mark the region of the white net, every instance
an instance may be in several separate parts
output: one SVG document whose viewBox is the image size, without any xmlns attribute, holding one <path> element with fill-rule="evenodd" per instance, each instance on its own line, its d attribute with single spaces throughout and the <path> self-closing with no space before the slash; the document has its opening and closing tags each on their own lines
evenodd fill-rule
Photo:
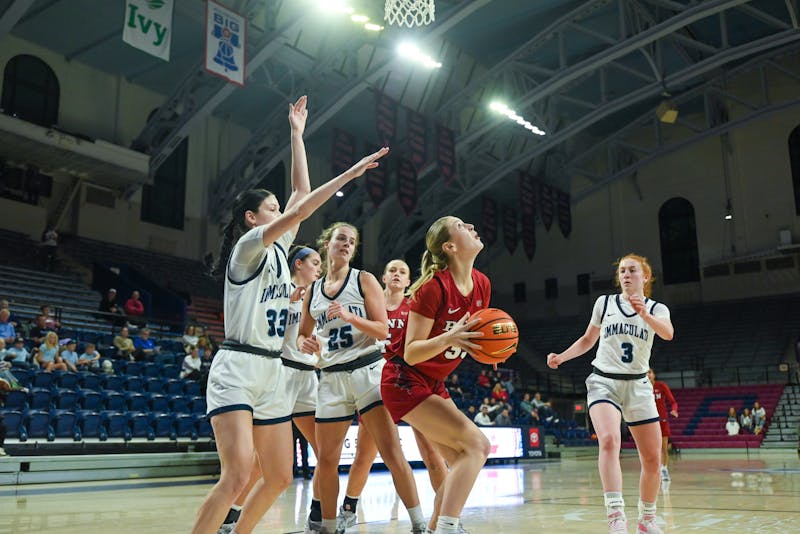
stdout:
<svg viewBox="0 0 800 534">
<path fill-rule="evenodd" d="M 435 7 L 434 0 L 385 0 L 385 20 L 392 25 L 412 27 L 418 26 L 427 25 L 435 20 Z"/>
</svg>

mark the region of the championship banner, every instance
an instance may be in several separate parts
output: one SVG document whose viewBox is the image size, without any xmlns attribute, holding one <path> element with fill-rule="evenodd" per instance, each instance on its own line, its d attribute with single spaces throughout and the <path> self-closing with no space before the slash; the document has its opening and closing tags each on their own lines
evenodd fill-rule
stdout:
<svg viewBox="0 0 800 534">
<path fill-rule="evenodd" d="M 376 97 L 376 123 L 378 140 L 381 146 L 389 147 L 393 149 L 395 144 L 397 125 L 397 104 L 394 100 L 382 93 L 378 93 Z"/>
<path fill-rule="evenodd" d="M 440 176 L 448 186 L 452 183 L 456 176 L 456 160 L 454 134 L 452 130 L 441 125 L 436 124 L 436 156 L 437 168 Z"/>
<path fill-rule="evenodd" d="M 553 197 L 554 193 L 552 186 L 544 183 L 539 183 L 539 204 L 541 217 L 546 230 L 549 230 L 552 224 L 554 216 L 554 201 Z"/>
<path fill-rule="evenodd" d="M 402 208 L 406 215 L 410 215 L 415 210 L 417 201 L 417 174 L 412 163 L 408 158 L 401 157 L 397 171 L 398 183 L 398 198 Z"/>
<path fill-rule="evenodd" d="M 571 223 L 571 205 L 570 194 L 559 190 L 557 193 L 558 219 L 560 229 L 565 238 L 569 237 L 572 228 Z"/>
<path fill-rule="evenodd" d="M 517 212 L 516 207 L 510 207 L 506 206 L 503 210 L 503 224 L 504 242 L 510 254 L 513 254 L 516 248 L 518 236 L 517 227 Z"/>
<path fill-rule="evenodd" d="M 125 17 L 122 37 L 124 42 L 149 54 L 169 62 L 173 12 L 173 0 L 127 0 L 125 7 Z"/>
<path fill-rule="evenodd" d="M 519 171 L 519 187 L 522 237 L 523 247 L 526 255 L 531 262 L 535 254 L 536 245 L 535 224 L 535 190 L 532 176 L 523 171 Z"/>
<path fill-rule="evenodd" d="M 239 86 L 244 86 L 246 61 L 245 49 L 246 45 L 246 21 L 244 17 L 233 11 L 211 0 L 206 1 L 205 58 L 204 65 L 207 72 L 220 77 Z"/>
<path fill-rule="evenodd" d="M 497 238 L 498 222 L 497 204 L 495 200 L 487 196 L 482 196 L 482 222 L 480 236 L 483 242 L 488 246 L 493 245 Z"/>
<path fill-rule="evenodd" d="M 427 150 L 427 126 L 425 118 L 422 114 L 409 109 L 407 112 L 407 127 L 408 147 L 411 160 L 416 170 L 419 172 L 427 161 L 428 157 Z"/>
<path fill-rule="evenodd" d="M 354 136 L 344 131 L 337 128 L 334 132 L 331 161 L 331 171 L 333 176 L 338 176 L 350 168 L 354 164 L 356 156 L 356 140 Z"/>
<path fill-rule="evenodd" d="M 388 171 L 387 171 L 389 160 L 383 158 L 378 167 L 371 170 L 365 174 L 365 185 L 368 195 L 377 208 L 382 203 L 386 196 Z M 381 148 L 366 142 L 365 153 L 372 153 L 376 152 Z"/>
</svg>

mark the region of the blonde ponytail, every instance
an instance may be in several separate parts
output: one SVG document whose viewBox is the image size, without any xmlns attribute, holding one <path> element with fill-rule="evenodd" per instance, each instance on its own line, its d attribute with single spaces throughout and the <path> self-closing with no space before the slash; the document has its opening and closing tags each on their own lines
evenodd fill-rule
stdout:
<svg viewBox="0 0 800 534">
<path fill-rule="evenodd" d="M 421 261 L 420 276 L 409 288 L 409 296 L 413 299 L 416 293 L 422 285 L 433 279 L 436 272 L 445 270 L 448 265 L 448 258 L 444 252 L 442 247 L 450 238 L 448 225 L 452 217 L 446 216 L 434 222 L 426 233 L 426 250 L 423 254 Z"/>
</svg>

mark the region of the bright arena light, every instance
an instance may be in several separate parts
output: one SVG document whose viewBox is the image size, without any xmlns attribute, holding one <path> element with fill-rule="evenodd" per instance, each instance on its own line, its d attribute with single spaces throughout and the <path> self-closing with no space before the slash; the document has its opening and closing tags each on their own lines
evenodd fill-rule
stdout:
<svg viewBox="0 0 800 534">
<path fill-rule="evenodd" d="M 338 13 L 353 14 L 355 10 L 342 0 L 322 0 L 317 2 L 318 8 L 323 11 L 331 13 Z"/>
<path fill-rule="evenodd" d="M 494 111 L 502 114 L 534 134 L 541 136 L 547 135 L 546 133 L 538 127 L 532 124 L 521 116 L 511 109 L 504 103 L 495 101 L 490 104 L 490 109 Z"/>
<path fill-rule="evenodd" d="M 361 23 L 365 23 L 369 21 L 369 17 L 365 15 L 358 14 L 354 14 L 350 17 L 353 22 Z"/>
<path fill-rule="evenodd" d="M 343 197 L 344 195 L 345 194 L 341 191 L 337 191 L 335 194 L 336 197 Z"/>
<path fill-rule="evenodd" d="M 415 61 L 421 64 L 427 68 L 440 68 L 443 64 L 436 61 L 430 56 L 422 52 L 416 45 L 407 42 L 403 42 L 398 47 L 398 52 L 401 56 Z"/>
<path fill-rule="evenodd" d="M 384 29 L 384 27 L 380 25 L 372 23 L 366 23 L 364 26 L 366 30 L 373 31 L 380 31 Z"/>
</svg>

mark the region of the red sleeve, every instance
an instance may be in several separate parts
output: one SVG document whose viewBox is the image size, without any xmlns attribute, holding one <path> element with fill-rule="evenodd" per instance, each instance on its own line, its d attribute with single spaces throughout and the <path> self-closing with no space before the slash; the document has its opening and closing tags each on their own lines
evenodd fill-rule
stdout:
<svg viewBox="0 0 800 534">
<path fill-rule="evenodd" d="M 438 280 L 432 279 L 421 286 L 409 303 L 409 310 L 431 319 L 435 319 L 439 308 L 442 302 L 444 297 L 441 285 Z"/>
<path fill-rule="evenodd" d="M 671 407 L 671 411 L 678 411 L 678 405 L 669 387 L 664 383 L 662 383 L 663 393 L 666 398 L 669 402 Z"/>
</svg>

